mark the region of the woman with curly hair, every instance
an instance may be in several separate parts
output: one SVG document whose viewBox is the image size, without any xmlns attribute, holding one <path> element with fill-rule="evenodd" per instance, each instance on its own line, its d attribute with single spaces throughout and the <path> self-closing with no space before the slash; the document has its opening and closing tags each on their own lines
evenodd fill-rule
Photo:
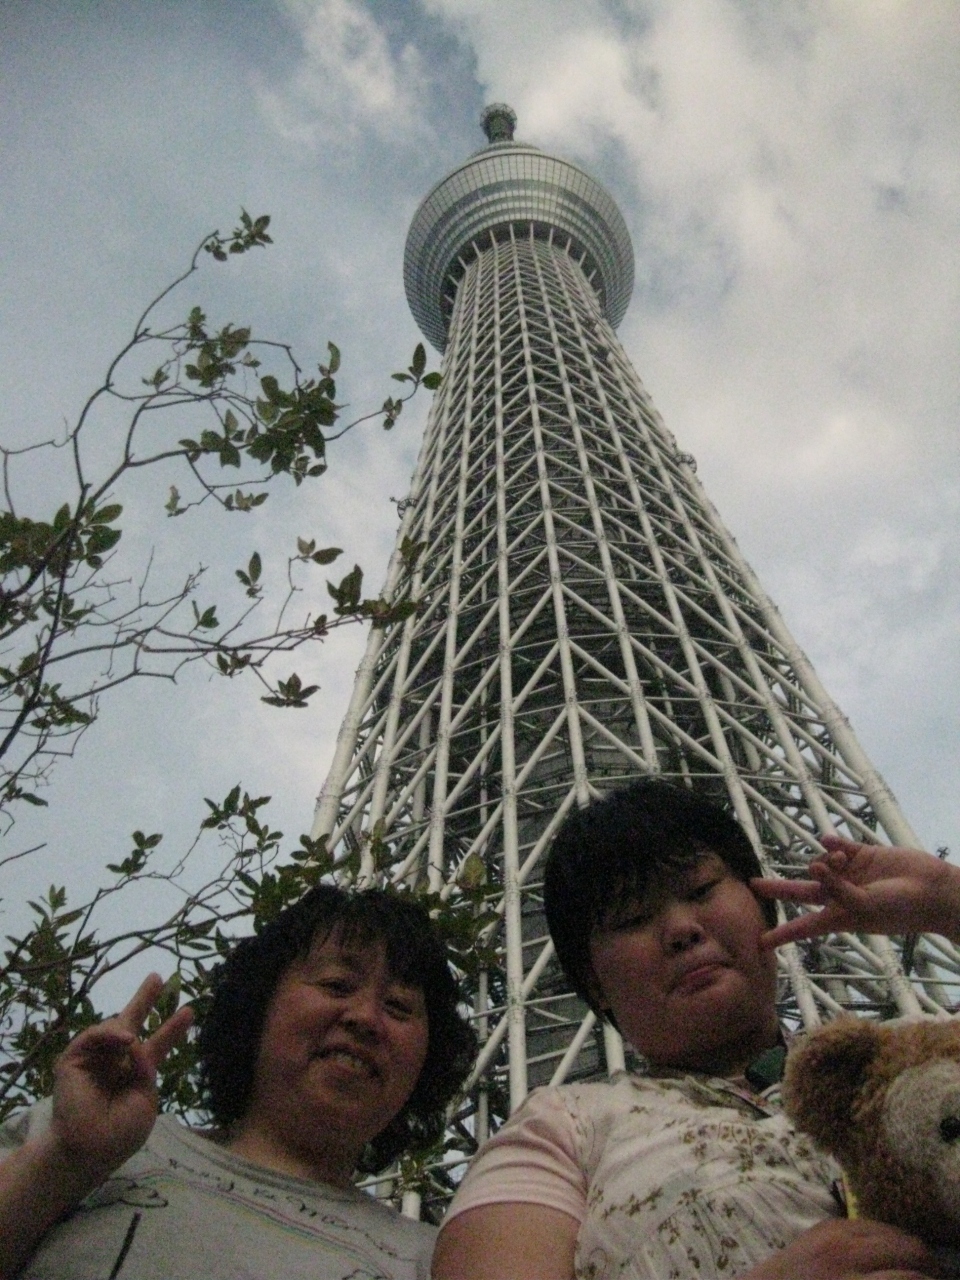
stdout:
<svg viewBox="0 0 960 1280">
<path fill-rule="evenodd" d="M 139 1034 L 163 983 L 152 974 L 120 1014 L 77 1035 L 58 1062 L 53 1098 L 0 1130 L 0 1145 L 11 1151 L 0 1165 L 0 1277 L 101 1276 L 125 1280 L 301 1276 L 316 1280 L 410 1280 L 428 1275 L 434 1228 L 405 1219 L 352 1185 L 356 1172 L 380 1172 L 409 1147 L 427 1145 L 442 1133 L 445 1109 L 468 1071 L 475 1049 L 475 1034 L 458 1013 L 458 985 L 426 911 L 411 898 L 376 889 L 355 893 L 320 884 L 257 934 L 239 942 L 215 974 L 211 1005 L 197 1036 L 201 1083 L 214 1128 L 199 1132 L 157 1112 L 156 1068 L 187 1033 L 193 1014 L 182 1008 L 143 1041 Z"/>
</svg>

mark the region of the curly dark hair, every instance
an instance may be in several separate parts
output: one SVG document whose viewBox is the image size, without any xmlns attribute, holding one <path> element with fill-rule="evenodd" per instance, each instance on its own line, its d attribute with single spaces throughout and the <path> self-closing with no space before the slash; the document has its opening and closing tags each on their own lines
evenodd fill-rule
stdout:
<svg viewBox="0 0 960 1280">
<path fill-rule="evenodd" d="M 210 1007 L 202 1021 L 197 1038 L 200 1084 L 205 1103 L 216 1125 L 225 1129 L 241 1119 L 249 1107 L 261 1037 L 269 1006 L 280 979 L 292 963 L 306 956 L 314 942 L 336 928 L 344 944 L 364 946 L 383 941 L 390 976 L 423 990 L 428 1020 L 428 1046 L 425 1062 L 411 1096 L 389 1125 L 367 1144 L 357 1170 L 363 1173 L 378 1173 L 406 1150 L 426 1148 L 439 1138 L 444 1128 L 446 1107 L 466 1077 L 476 1053 L 477 1035 L 458 1010 L 461 990 L 449 964 L 446 949 L 423 906 L 410 895 L 381 889 L 351 891 L 320 883 L 256 934 L 239 941 L 214 974 Z"/>
<path fill-rule="evenodd" d="M 653 888 L 698 860 L 706 851 L 716 854 L 743 883 L 763 872 L 744 829 L 725 808 L 703 794 L 654 777 L 644 777 L 579 810 L 572 811 L 558 830 L 547 856 L 544 880 L 544 902 L 547 922 L 559 962 L 575 990 L 599 1016 L 613 1022 L 612 1014 L 598 1006 L 590 956 L 591 935 L 631 903 L 642 902 Z M 776 904 L 768 901 L 759 903 L 771 928 L 776 922 Z"/>
</svg>

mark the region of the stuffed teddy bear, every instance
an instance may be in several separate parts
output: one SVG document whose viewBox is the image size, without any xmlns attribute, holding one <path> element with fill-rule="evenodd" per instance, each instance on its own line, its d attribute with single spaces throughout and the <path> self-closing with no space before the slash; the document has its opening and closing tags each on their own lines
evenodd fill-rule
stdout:
<svg viewBox="0 0 960 1280">
<path fill-rule="evenodd" d="M 804 1038 L 788 1055 L 783 1085 L 783 1104 L 794 1124 L 839 1161 L 859 1215 L 895 1225 L 950 1254 L 960 1245 L 960 1019 L 876 1023 L 854 1017 L 843 1017 Z"/>
</svg>

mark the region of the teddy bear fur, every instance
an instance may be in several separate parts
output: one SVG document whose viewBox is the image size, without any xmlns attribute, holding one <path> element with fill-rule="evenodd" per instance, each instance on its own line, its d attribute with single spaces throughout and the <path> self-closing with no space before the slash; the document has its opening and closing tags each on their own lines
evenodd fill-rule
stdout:
<svg viewBox="0 0 960 1280">
<path fill-rule="evenodd" d="M 863 1216 L 901 1227 L 933 1245 L 960 1245 L 960 1019 L 902 1021 L 885 1024 L 844 1016 L 804 1038 L 789 1054 L 783 1085 L 784 1107 L 793 1122 L 840 1162 Z"/>
</svg>

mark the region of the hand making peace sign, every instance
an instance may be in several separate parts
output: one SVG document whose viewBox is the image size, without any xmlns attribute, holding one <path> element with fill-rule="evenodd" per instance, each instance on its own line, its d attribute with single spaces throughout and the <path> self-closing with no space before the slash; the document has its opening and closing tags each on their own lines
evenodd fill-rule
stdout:
<svg viewBox="0 0 960 1280">
<path fill-rule="evenodd" d="M 149 1136 L 157 1115 L 156 1071 L 172 1049 L 184 1039 L 193 1017 L 190 1007 L 180 1008 L 146 1039 L 140 1039 L 144 1024 L 164 985 L 157 973 L 147 976 L 127 1006 L 117 1015 L 80 1033 L 68 1046 L 56 1064 L 51 1131 L 65 1159 L 100 1181 L 136 1152 Z"/>
<path fill-rule="evenodd" d="M 937 932 L 956 940 L 960 937 L 960 869 L 923 851 L 876 844 L 863 844 L 831 835 L 820 839 L 826 853 L 808 865 L 809 880 L 753 879 L 750 886 L 759 896 L 823 907 L 822 911 L 805 913 L 767 932 L 760 941 L 767 947 L 833 932 L 898 933 Z"/>
</svg>

